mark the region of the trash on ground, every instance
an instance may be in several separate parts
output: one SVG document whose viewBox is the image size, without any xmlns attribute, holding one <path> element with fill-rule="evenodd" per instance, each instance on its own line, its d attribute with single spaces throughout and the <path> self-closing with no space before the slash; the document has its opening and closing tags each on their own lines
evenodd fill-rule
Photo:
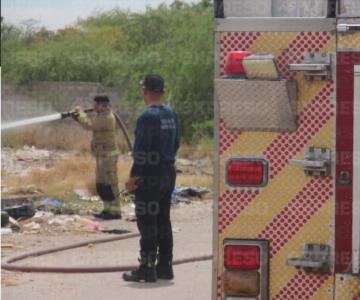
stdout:
<svg viewBox="0 0 360 300">
<path fill-rule="evenodd" d="M 5 235 L 10 234 L 13 232 L 11 228 L 1 228 L 1 235 Z"/>
<path fill-rule="evenodd" d="M 27 224 L 26 225 L 25 223 L 24 228 L 32 230 L 37 230 L 41 228 L 39 227 L 41 227 L 39 223 L 33 222 Z"/>
<path fill-rule="evenodd" d="M 49 198 L 47 198 L 45 199 L 40 202 L 40 206 L 45 206 L 49 207 L 60 208 L 64 206 L 64 202 L 60 200 Z"/>
<path fill-rule="evenodd" d="M 7 225 L 8 225 L 9 221 L 9 216 L 7 212 L 5 211 L 1 211 L 1 227 L 3 227 Z"/>
<path fill-rule="evenodd" d="M 65 232 L 86 232 L 90 233 L 103 231 L 104 227 L 100 222 L 93 221 L 84 217 L 77 215 L 55 215 L 50 212 L 38 211 L 34 216 L 34 217 L 21 223 L 20 224 L 22 232 L 27 233 L 39 233 L 44 232 L 48 233 Z"/>
<path fill-rule="evenodd" d="M 54 217 L 54 214 L 52 212 L 42 211 L 37 211 L 33 217 L 33 219 L 41 219 L 39 220 L 46 219 L 52 217 Z"/>
<path fill-rule="evenodd" d="M 180 187 L 176 187 L 174 191 L 176 197 L 198 197 L 200 198 L 206 194 L 210 193 L 210 190 L 200 187 L 190 187 L 182 186 Z"/>
<path fill-rule="evenodd" d="M 24 218 L 30 218 L 34 216 L 35 212 L 34 208 L 33 208 L 32 204 L 28 203 L 30 204 L 16 205 L 11 207 L 7 207 L 2 210 L 6 211 L 8 214 L 8 215 L 15 219 Z"/>
<path fill-rule="evenodd" d="M 87 201 L 98 201 L 101 199 L 97 196 L 95 196 L 91 195 L 87 192 L 83 190 L 77 189 L 73 191 L 75 192 L 74 193 L 80 200 Z"/>
<path fill-rule="evenodd" d="M 20 229 L 20 225 L 16 220 L 9 216 L 9 221 L 11 229 L 13 229 L 15 231 L 19 231 Z"/>
<path fill-rule="evenodd" d="M 15 152 L 15 158 L 16 156 L 17 160 L 24 161 L 36 161 L 41 159 L 48 158 L 50 157 L 50 153 L 48 150 L 44 150 L 36 149 L 36 147 L 34 146 L 30 147 L 25 145 L 23 149 L 20 149 Z"/>
</svg>

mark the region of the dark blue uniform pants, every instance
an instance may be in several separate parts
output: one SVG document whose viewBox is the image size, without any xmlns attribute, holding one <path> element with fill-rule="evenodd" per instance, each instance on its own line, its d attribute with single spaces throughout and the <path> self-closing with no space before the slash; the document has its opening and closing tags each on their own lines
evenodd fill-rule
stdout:
<svg viewBox="0 0 360 300">
<path fill-rule="evenodd" d="M 140 244 L 140 253 L 141 257 L 145 257 L 150 260 L 155 261 L 157 253 L 165 257 L 172 257 L 173 245 L 172 227 L 170 217 L 171 197 L 175 186 L 176 176 L 175 166 L 172 164 L 164 164 L 149 166 L 145 166 L 143 176 L 140 180 L 138 189 L 135 194 L 135 209 L 137 220 L 137 225 L 141 235 Z"/>
</svg>

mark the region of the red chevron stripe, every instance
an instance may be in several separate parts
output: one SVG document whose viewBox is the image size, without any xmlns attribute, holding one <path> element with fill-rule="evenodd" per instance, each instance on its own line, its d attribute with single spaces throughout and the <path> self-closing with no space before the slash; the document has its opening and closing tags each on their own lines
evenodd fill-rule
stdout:
<svg viewBox="0 0 360 300">
<path fill-rule="evenodd" d="M 311 218 L 333 195 L 333 190 L 332 177 L 328 177 L 324 178 L 320 177 L 316 177 L 311 180 L 292 200 L 265 228 L 258 236 L 259 239 L 265 239 L 270 241 L 270 254 L 271 258 L 275 256 L 277 252 L 281 250 L 292 238 Z M 276 203 L 277 199 L 270 199 Z"/>
<path fill-rule="evenodd" d="M 330 275 L 322 275 L 310 273 L 306 273 L 302 271 L 297 272 L 295 276 L 289 281 L 279 293 L 272 298 L 274 300 L 309 300 L 320 288 L 330 277 Z"/>
</svg>

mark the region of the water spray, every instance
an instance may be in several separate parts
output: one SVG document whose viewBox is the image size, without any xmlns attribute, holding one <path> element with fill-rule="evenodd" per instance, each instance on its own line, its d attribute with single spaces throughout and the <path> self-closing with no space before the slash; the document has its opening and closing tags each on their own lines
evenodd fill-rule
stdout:
<svg viewBox="0 0 360 300">
<path fill-rule="evenodd" d="M 4 124 L 2 124 L 1 129 L 2 130 L 12 129 L 20 127 L 32 125 L 64 119 L 71 117 L 75 117 L 79 112 L 75 111 L 68 111 L 66 112 L 58 113 L 45 116 L 32 118 L 23 120 L 16 121 Z M 128 132 L 124 122 L 119 115 L 114 112 L 115 118 L 118 125 L 124 134 L 125 140 L 130 151 L 132 151 L 132 143 Z M 86 109 L 82 112 L 89 113 L 95 110 L 92 108 Z"/>
<path fill-rule="evenodd" d="M 38 117 L 22 120 L 12 122 L 5 124 L 1 125 L 1 130 L 11 129 L 26 126 L 38 124 L 52 121 L 59 120 L 74 116 L 77 112 L 75 111 L 70 111 L 66 112 L 58 113 L 46 116 Z M 88 113 L 94 111 L 94 109 L 87 109 L 83 112 Z"/>
</svg>

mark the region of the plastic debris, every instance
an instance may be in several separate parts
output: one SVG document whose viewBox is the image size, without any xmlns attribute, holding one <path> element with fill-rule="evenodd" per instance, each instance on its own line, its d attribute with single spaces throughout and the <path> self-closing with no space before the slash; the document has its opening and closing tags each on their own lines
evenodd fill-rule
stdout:
<svg viewBox="0 0 360 300">
<path fill-rule="evenodd" d="M 1 235 L 5 235 L 10 234 L 14 231 L 11 230 L 11 228 L 1 228 Z"/>
<path fill-rule="evenodd" d="M 74 193 L 80 200 L 87 201 L 98 201 L 101 199 L 97 196 L 93 196 L 88 193 L 87 192 L 82 190 L 77 189 L 73 191 L 75 192 Z"/>
<path fill-rule="evenodd" d="M 9 217 L 9 220 L 10 226 L 13 230 L 18 231 L 20 230 L 20 225 L 16 220 L 11 217 Z"/>
<path fill-rule="evenodd" d="M 26 224 L 25 223 L 24 228 L 31 230 L 36 230 L 40 229 L 41 225 L 40 227 L 40 224 L 35 222 L 31 222 L 31 223 Z"/>
<path fill-rule="evenodd" d="M 210 191 L 208 189 L 200 187 L 197 188 L 193 187 L 176 187 L 174 191 L 174 192 L 176 196 L 185 197 L 198 197 L 200 198 L 206 194 L 210 193 Z"/>
<path fill-rule="evenodd" d="M 44 200 L 40 202 L 40 206 L 48 206 L 56 208 L 60 208 L 64 206 L 64 202 L 60 200 L 49 198 L 48 198 L 44 199 Z"/>
<path fill-rule="evenodd" d="M 52 217 L 54 217 L 54 214 L 52 212 L 42 211 L 37 211 L 34 216 L 33 218 L 46 219 Z"/>
<path fill-rule="evenodd" d="M 91 220 L 84 218 L 79 217 L 79 218 L 76 219 L 76 222 L 83 225 L 88 227 L 89 228 L 94 230 L 99 231 L 103 230 L 103 225 L 101 223 L 97 222 L 95 222 Z"/>
</svg>

